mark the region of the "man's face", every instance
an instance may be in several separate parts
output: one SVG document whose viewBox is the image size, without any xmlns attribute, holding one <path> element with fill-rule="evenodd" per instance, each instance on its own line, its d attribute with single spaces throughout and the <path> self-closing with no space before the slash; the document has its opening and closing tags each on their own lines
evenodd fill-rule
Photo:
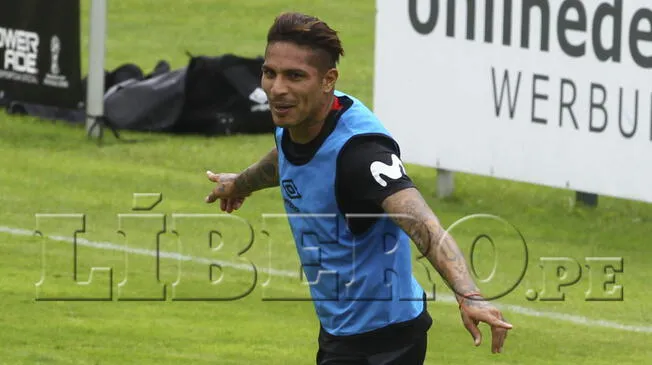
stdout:
<svg viewBox="0 0 652 365">
<path fill-rule="evenodd" d="M 317 57 L 316 52 L 306 47 L 302 47 L 290 42 L 275 42 L 268 45 L 265 56 L 261 85 L 269 100 L 273 121 L 278 127 L 293 127 L 315 118 L 328 100 L 328 94 L 332 86 L 328 81 L 323 71 L 318 68 L 315 57 Z"/>
</svg>

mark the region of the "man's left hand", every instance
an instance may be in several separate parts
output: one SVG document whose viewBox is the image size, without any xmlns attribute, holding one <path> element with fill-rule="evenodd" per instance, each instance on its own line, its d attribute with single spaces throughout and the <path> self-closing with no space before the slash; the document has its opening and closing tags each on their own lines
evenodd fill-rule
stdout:
<svg viewBox="0 0 652 365">
<path fill-rule="evenodd" d="M 512 329 L 512 325 L 506 322 L 501 312 L 487 301 L 479 296 L 475 296 L 468 298 L 462 298 L 459 306 L 463 323 L 469 332 L 473 337 L 475 346 L 480 346 L 482 339 L 482 335 L 477 325 L 481 322 L 487 323 L 491 327 L 492 339 L 492 353 L 498 353 L 502 352 L 502 347 L 507 336 L 507 332 Z"/>
</svg>

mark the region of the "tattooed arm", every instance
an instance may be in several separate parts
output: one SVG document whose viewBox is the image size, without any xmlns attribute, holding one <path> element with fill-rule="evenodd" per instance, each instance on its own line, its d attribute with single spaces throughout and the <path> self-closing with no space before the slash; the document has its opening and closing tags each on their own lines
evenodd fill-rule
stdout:
<svg viewBox="0 0 652 365">
<path fill-rule="evenodd" d="M 444 229 L 417 189 L 413 188 L 401 190 L 386 198 L 382 203 L 382 207 L 411 238 L 421 253 L 433 266 L 454 291 L 459 304 L 463 323 L 473 337 L 476 347 L 481 343 L 481 334 L 477 327 L 480 321 L 488 323 L 492 329 L 492 353 L 500 352 L 507 332 L 512 326 L 505 321 L 500 311 L 483 299 L 477 287 L 469 273 L 466 261 L 455 241 Z"/>
<path fill-rule="evenodd" d="M 423 256 L 428 259 L 433 266 L 448 283 L 458 298 L 458 302 L 462 300 L 464 295 L 476 293 L 480 291 L 469 274 L 465 260 L 453 238 L 443 229 L 435 215 L 415 188 L 401 190 L 383 201 L 383 208 L 385 212 L 396 215 L 394 219 L 411 238 Z"/>
<path fill-rule="evenodd" d="M 219 199 L 221 202 L 221 209 L 229 213 L 240 208 L 246 197 L 252 194 L 253 192 L 267 188 L 274 187 L 279 185 L 278 167 L 278 152 L 275 147 L 259 161 L 250 166 L 239 174 L 225 173 L 216 174 L 207 170 L 207 176 L 209 180 L 217 184 L 211 192 L 204 200 L 208 203 L 212 203 Z"/>
<path fill-rule="evenodd" d="M 235 189 L 239 194 L 248 195 L 256 191 L 272 187 L 279 186 L 278 165 L 278 152 L 276 148 L 274 148 L 259 161 L 249 167 L 239 174 L 234 180 Z"/>
</svg>

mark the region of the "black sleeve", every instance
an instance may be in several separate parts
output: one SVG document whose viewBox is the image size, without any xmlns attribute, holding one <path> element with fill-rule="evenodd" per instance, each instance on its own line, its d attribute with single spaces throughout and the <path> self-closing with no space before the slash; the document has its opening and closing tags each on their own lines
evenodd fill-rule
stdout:
<svg viewBox="0 0 652 365">
<path fill-rule="evenodd" d="M 407 174 L 400 158 L 400 150 L 395 141 L 386 136 L 375 135 L 356 137 L 348 142 L 341 151 L 338 169 L 339 190 L 349 199 L 355 200 L 356 205 L 362 204 L 379 207 L 383 200 L 394 193 L 405 188 L 414 187 L 413 183 Z"/>
</svg>

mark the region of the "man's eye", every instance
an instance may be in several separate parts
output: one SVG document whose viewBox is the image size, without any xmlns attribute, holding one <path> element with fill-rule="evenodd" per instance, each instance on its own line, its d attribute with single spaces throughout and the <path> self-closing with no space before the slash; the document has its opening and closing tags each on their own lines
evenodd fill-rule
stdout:
<svg viewBox="0 0 652 365">
<path fill-rule="evenodd" d="M 302 76 L 303 75 L 297 72 L 292 72 L 294 73 L 290 73 L 290 75 L 289 75 L 291 79 L 296 80 L 300 79 Z"/>
<path fill-rule="evenodd" d="M 273 78 L 274 76 L 274 75 L 273 71 L 269 70 L 265 70 L 264 72 L 263 70 L 263 75 L 268 78 Z"/>
</svg>

